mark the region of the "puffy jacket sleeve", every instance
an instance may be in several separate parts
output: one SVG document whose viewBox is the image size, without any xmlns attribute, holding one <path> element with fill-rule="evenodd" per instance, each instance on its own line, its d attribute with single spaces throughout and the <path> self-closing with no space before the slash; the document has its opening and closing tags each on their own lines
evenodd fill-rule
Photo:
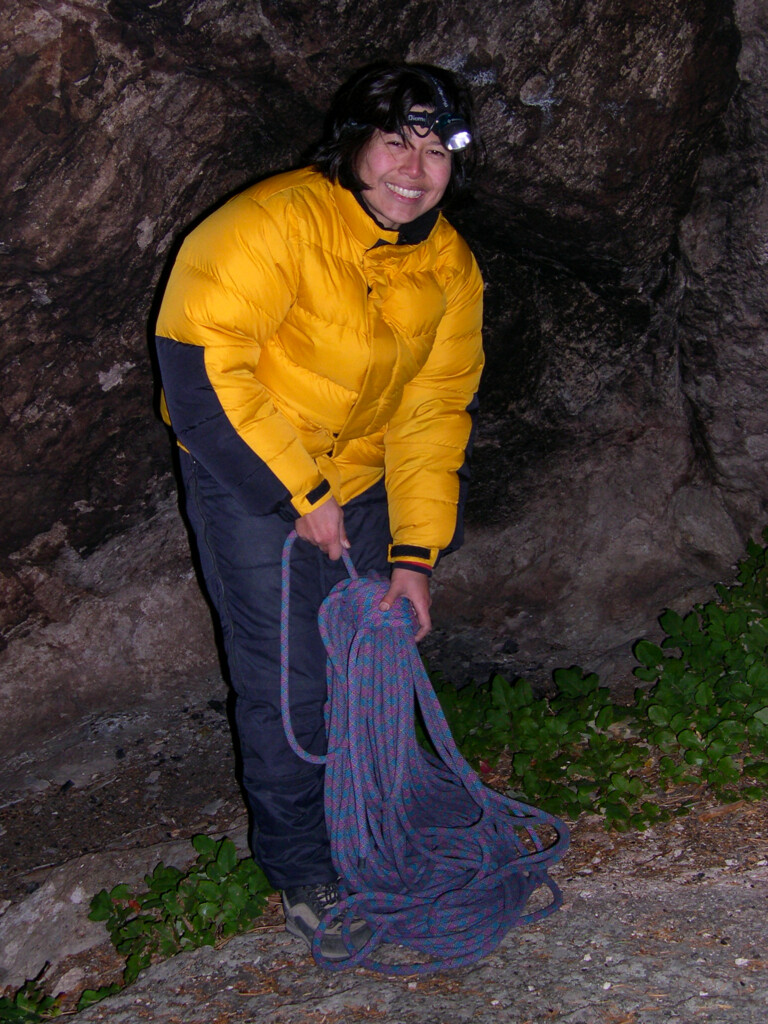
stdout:
<svg viewBox="0 0 768 1024">
<path fill-rule="evenodd" d="M 298 274 L 286 203 L 268 208 L 245 191 L 203 221 L 184 241 L 170 275 L 157 322 L 157 349 L 169 417 L 179 441 L 253 513 L 261 514 L 280 509 L 295 517 L 316 508 L 331 491 L 291 423 L 283 416 L 254 374 L 263 344 L 272 336 L 295 300 Z"/>
<path fill-rule="evenodd" d="M 468 473 L 467 465 L 477 391 L 483 364 L 481 335 L 483 284 L 478 266 L 464 242 L 460 240 L 459 259 L 453 266 L 446 287 L 446 306 L 430 356 L 416 377 L 406 385 L 400 405 L 384 437 L 386 481 L 393 541 L 389 561 L 429 573 L 443 549 L 454 547 L 461 527 L 462 497 Z"/>
</svg>

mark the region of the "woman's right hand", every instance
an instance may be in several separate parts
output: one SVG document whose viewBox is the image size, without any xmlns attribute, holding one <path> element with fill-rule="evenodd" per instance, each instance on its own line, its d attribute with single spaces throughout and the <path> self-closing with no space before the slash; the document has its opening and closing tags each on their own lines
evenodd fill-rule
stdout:
<svg viewBox="0 0 768 1024">
<path fill-rule="evenodd" d="M 298 536 L 319 548 L 332 560 L 338 560 L 341 556 L 343 548 L 349 549 L 350 545 L 345 532 L 343 511 L 334 498 L 330 498 L 323 505 L 299 518 L 295 523 L 295 529 Z"/>
</svg>

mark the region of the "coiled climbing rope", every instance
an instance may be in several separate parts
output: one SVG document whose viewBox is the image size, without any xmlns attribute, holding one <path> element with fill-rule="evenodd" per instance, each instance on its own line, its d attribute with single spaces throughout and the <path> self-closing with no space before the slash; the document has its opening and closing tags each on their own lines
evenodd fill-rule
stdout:
<svg viewBox="0 0 768 1024">
<path fill-rule="evenodd" d="M 290 535 L 283 551 L 281 630 L 281 698 L 283 723 L 290 746 L 298 756 L 313 763 L 325 763 L 325 806 L 334 863 L 340 875 L 343 900 L 322 919 L 312 944 L 315 961 L 332 970 L 361 966 L 391 974 L 424 973 L 470 963 L 492 951 L 512 927 L 540 919 L 561 906 L 561 891 L 547 873 L 569 846 L 568 830 L 560 819 L 487 788 L 458 751 L 413 639 L 417 628 L 409 603 L 403 599 L 387 613 L 378 609 L 389 584 L 358 577 L 347 552 L 343 553 L 350 578 L 337 585 L 320 608 L 319 627 L 328 655 L 327 756 L 308 754 L 297 742 L 290 721 L 288 676 L 290 553 L 295 534 Z M 345 961 L 327 961 L 319 951 L 323 933 L 340 918 L 350 955 Z M 423 954 L 416 963 L 385 963 L 371 958 L 375 948 L 393 942 Z M 349 924 L 354 917 L 364 917 L 374 930 L 370 941 L 356 953 L 349 941 Z M 528 898 L 540 885 L 551 890 L 547 905 L 525 913 Z M 415 730 L 416 702 L 436 756 L 419 744 Z M 537 830 L 553 830 L 555 840 L 546 846 Z"/>
</svg>

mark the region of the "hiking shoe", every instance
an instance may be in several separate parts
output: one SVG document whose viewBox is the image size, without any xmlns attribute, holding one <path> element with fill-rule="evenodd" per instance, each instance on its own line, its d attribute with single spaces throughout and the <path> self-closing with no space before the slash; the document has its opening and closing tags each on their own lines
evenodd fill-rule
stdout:
<svg viewBox="0 0 768 1024">
<path fill-rule="evenodd" d="M 285 927 L 289 933 L 304 940 L 311 949 L 315 932 L 322 917 L 339 903 L 341 897 L 337 881 L 295 887 L 282 891 L 282 902 L 285 914 Z M 343 920 L 338 918 L 324 933 L 319 951 L 326 959 L 336 961 L 347 959 L 351 955 L 342 936 Z M 350 939 L 354 952 L 359 951 L 372 935 L 372 929 L 363 918 L 353 918 L 350 930 Z"/>
</svg>

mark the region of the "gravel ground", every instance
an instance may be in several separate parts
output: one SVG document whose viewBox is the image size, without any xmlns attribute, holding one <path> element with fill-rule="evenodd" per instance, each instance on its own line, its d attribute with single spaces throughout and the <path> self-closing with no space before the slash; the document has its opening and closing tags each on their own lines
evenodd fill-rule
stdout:
<svg viewBox="0 0 768 1024">
<path fill-rule="evenodd" d="M 531 1024 L 548 1021 L 563 1024 L 694 1024 L 765 1024 L 768 1001 L 768 962 L 765 957 L 768 874 L 764 868 L 741 876 L 670 882 L 625 880 L 610 875 L 566 882 L 567 901 L 563 910 L 541 924 L 511 933 L 496 951 L 474 966 L 426 977 L 391 979 L 361 970 L 331 973 L 318 969 L 286 934 L 240 936 L 217 950 L 205 949 L 153 967 L 131 989 L 79 1015 L 78 1024 L 155 1022 L 159 1024 L 224 1024 L 255 1021 L 279 1024 L 344 1024 L 380 1020 L 392 1024 Z"/>
</svg>

